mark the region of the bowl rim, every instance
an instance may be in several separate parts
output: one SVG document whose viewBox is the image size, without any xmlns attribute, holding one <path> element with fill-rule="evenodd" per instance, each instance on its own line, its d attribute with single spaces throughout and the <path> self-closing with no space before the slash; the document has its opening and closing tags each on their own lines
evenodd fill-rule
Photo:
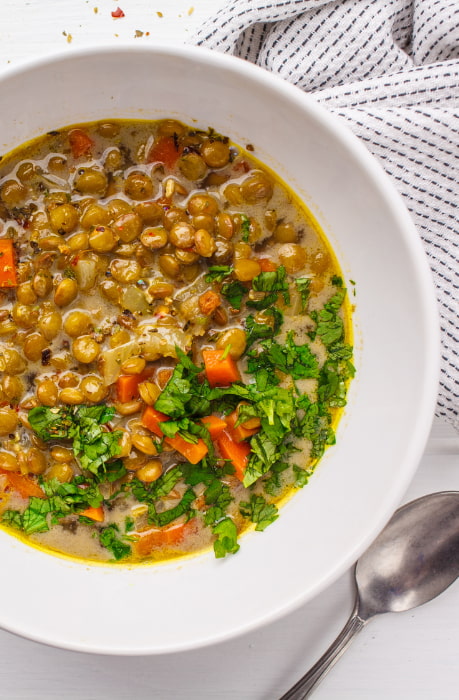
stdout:
<svg viewBox="0 0 459 700">
<path fill-rule="evenodd" d="M 335 565 L 329 569 L 327 574 L 306 590 L 259 618 L 255 618 L 218 635 L 199 639 L 192 643 L 174 644 L 163 649 L 137 649 L 128 647 L 104 648 L 90 641 L 82 642 L 51 639 L 45 631 L 41 634 L 31 632 L 20 626 L 6 625 L 0 621 L 3 628 L 11 632 L 48 645 L 71 650 L 103 654 L 134 655 L 159 654 L 186 651 L 229 640 L 271 623 L 312 599 L 350 568 L 387 522 L 398 505 L 414 475 L 424 451 L 433 419 L 437 396 L 440 367 L 440 325 L 434 283 L 421 238 L 401 196 L 383 168 L 347 125 L 315 100 L 314 96 L 289 83 L 282 78 L 242 59 L 201 47 L 157 42 L 151 45 L 134 45 L 121 41 L 119 45 L 73 47 L 69 50 L 56 52 L 33 59 L 25 59 L 12 66 L 0 69 L 0 83 L 30 71 L 64 62 L 71 62 L 80 57 L 87 58 L 103 55 L 119 55 L 125 53 L 145 54 L 153 58 L 158 55 L 166 55 L 200 62 L 235 73 L 275 90 L 321 120 L 332 134 L 353 156 L 359 168 L 363 170 L 384 201 L 398 225 L 410 254 L 417 277 L 421 281 L 419 305 L 425 321 L 431 331 L 424 348 L 426 372 L 422 378 L 422 399 L 407 443 L 403 459 L 404 469 L 390 492 L 385 494 L 385 507 Z M 75 561 L 74 565 L 88 567 L 88 562 Z M 109 566 L 112 571 L 119 567 Z"/>
</svg>

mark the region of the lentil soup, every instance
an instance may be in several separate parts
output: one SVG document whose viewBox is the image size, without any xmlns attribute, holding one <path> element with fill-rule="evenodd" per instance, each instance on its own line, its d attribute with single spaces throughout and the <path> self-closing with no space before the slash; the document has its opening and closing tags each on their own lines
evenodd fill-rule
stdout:
<svg viewBox="0 0 459 700">
<path fill-rule="evenodd" d="M 334 429 L 353 371 L 349 304 L 336 258 L 311 214 L 279 178 L 256 160 L 252 146 L 240 147 L 211 129 L 201 131 L 167 118 L 160 121 L 117 121 L 92 123 L 58 129 L 17 149 L 0 161 L 0 516 L 3 527 L 48 550 L 90 560 L 134 562 L 168 559 L 213 546 L 217 558 L 237 552 L 239 534 L 250 526 L 262 531 L 277 519 L 279 502 L 305 484 L 326 447 L 334 442 Z"/>
</svg>

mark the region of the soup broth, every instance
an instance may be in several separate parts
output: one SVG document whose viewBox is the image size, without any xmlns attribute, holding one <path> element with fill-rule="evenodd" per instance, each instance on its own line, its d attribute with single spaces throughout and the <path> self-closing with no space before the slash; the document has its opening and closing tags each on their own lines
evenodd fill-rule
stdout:
<svg viewBox="0 0 459 700">
<path fill-rule="evenodd" d="M 353 374 L 349 302 L 336 258 L 312 215 L 283 182 L 256 159 L 252 145 L 241 147 L 213 130 L 201 131 L 171 119 L 156 121 L 107 121 L 67 127 L 49 133 L 4 156 L 0 163 L 0 511 L 1 525 L 44 548 L 77 558 L 130 563 L 163 560 L 213 547 L 217 558 L 237 552 L 239 534 L 250 526 L 262 531 L 277 519 L 279 502 L 305 484 L 326 447 L 334 442 L 334 427 Z"/>
</svg>

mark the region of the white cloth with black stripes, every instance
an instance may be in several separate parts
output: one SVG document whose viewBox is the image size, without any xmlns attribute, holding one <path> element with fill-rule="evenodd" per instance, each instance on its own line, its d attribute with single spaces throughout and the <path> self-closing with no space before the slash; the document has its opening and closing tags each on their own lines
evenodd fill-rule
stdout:
<svg viewBox="0 0 459 700">
<path fill-rule="evenodd" d="M 437 415 L 447 418 L 459 430 L 459 219 L 458 215 L 459 149 L 459 0 L 230 0 L 208 21 L 193 39 L 194 43 L 237 55 L 276 73 L 313 95 L 328 109 L 344 119 L 381 163 L 402 195 L 423 240 L 435 280 L 441 318 L 442 360 Z"/>
</svg>

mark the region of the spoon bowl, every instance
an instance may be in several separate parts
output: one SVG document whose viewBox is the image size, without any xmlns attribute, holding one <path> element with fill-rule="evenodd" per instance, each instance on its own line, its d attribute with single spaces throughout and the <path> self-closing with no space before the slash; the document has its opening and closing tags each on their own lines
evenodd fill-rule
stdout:
<svg viewBox="0 0 459 700">
<path fill-rule="evenodd" d="M 459 492 L 442 492 L 425 496 L 409 503 L 398 510 L 385 528 L 357 562 L 355 575 L 359 599 L 359 615 L 367 619 L 376 614 L 405 611 L 430 601 L 445 590 L 459 575 Z"/>
<path fill-rule="evenodd" d="M 398 509 L 384 529 L 359 559 L 355 568 L 355 579 L 357 590 L 355 606 L 350 618 L 337 638 L 311 669 L 280 700 L 302 700 L 310 695 L 314 689 L 346 649 L 350 642 L 371 617 L 381 613 L 406 611 L 430 601 L 449 587 L 459 575 L 459 492 L 450 491 L 431 494 L 412 501 Z"/>
</svg>

